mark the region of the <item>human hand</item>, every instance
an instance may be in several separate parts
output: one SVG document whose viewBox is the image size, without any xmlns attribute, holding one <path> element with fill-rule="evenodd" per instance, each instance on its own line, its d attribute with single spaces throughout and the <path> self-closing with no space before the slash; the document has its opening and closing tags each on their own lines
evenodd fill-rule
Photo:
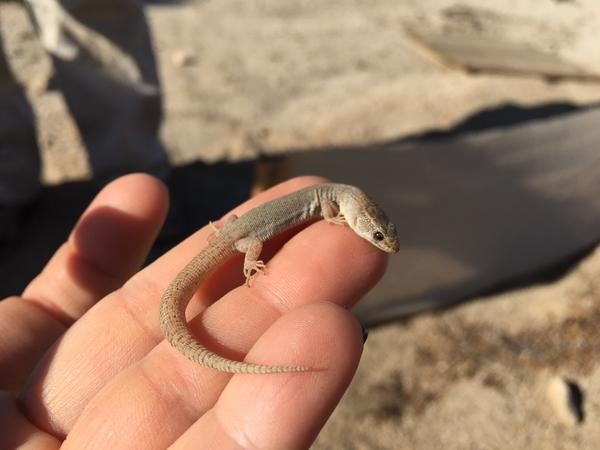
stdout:
<svg viewBox="0 0 600 450">
<path fill-rule="evenodd" d="M 154 178 L 144 175 L 126 175 L 107 186 L 88 207 L 69 238 L 21 296 L 0 301 L 0 387 L 5 390 L 0 397 L 0 439 L 6 439 L 6 447 L 65 448 L 189 448 L 304 448 L 310 445 L 345 391 L 356 369 L 362 349 L 361 327 L 347 310 L 384 274 L 386 255 L 347 229 L 318 221 L 294 235 L 291 231 L 267 244 L 263 253 L 268 261 L 268 272 L 255 279 L 251 288 L 244 287 L 240 256 L 223 265 L 196 293 L 188 309 L 192 330 L 205 345 L 224 356 L 263 364 L 300 365 L 320 368 L 313 372 L 264 375 L 233 375 L 216 372 L 188 361 L 164 341 L 158 325 L 159 299 L 170 280 L 205 244 L 212 230 L 206 226 L 143 270 L 138 271 L 163 222 L 168 202 L 165 188 Z M 255 197 L 233 211 L 238 215 L 259 204 L 322 180 L 306 177 L 285 182 Z"/>
</svg>

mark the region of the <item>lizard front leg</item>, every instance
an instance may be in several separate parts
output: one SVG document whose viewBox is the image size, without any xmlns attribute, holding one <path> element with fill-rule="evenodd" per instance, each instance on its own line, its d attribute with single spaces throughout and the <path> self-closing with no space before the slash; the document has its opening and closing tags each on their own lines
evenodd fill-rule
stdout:
<svg viewBox="0 0 600 450">
<path fill-rule="evenodd" d="M 323 199 L 321 202 L 321 209 L 324 220 L 328 223 L 333 224 L 342 225 L 347 223 L 346 219 L 335 204 L 329 200 Z"/>
<path fill-rule="evenodd" d="M 254 237 L 245 237 L 236 241 L 234 245 L 237 250 L 245 254 L 243 273 L 246 279 L 246 285 L 250 286 L 252 280 L 255 275 L 260 272 L 264 272 L 266 265 L 262 260 L 257 260 L 262 250 L 263 242 Z"/>
</svg>

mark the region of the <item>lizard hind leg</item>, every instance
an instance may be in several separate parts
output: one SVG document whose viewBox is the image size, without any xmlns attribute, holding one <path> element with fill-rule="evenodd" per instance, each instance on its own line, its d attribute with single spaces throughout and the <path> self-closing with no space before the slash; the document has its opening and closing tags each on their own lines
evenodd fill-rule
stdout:
<svg viewBox="0 0 600 450">
<path fill-rule="evenodd" d="M 243 272 L 246 279 L 246 285 L 250 286 L 253 278 L 257 273 L 264 272 L 266 268 L 264 261 L 258 259 L 258 258 L 262 250 L 263 242 L 254 237 L 246 237 L 237 240 L 234 245 L 237 250 L 245 254 Z"/>
<path fill-rule="evenodd" d="M 225 217 L 223 225 L 220 229 L 214 222 L 210 221 L 208 224 L 212 231 L 208 238 L 209 242 L 219 236 L 222 231 L 228 228 L 228 226 L 237 220 L 239 216 L 232 214 Z"/>
</svg>

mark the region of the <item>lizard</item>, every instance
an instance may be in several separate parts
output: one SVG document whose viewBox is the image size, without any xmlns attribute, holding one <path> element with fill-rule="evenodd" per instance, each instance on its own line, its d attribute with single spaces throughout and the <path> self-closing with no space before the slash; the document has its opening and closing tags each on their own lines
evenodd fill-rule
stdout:
<svg viewBox="0 0 600 450">
<path fill-rule="evenodd" d="M 222 228 L 215 231 L 213 240 L 202 250 L 178 273 L 165 290 L 160 303 L 160 327 L 167 341 L 177 350 L 190 360 L 218 371 L 232 373 L 273 373 L 310 371 L 311 367 L 295 366 L 271 366 L 227 359 L 205 348 L 194 336 L 188 328 L 185 316 L 186 308 L 191 298 L 202 282 L 218 267 L 237 252 L 244 253 L 243 273 L 248 287 L 255 275 L 264 271 L 266 265 L 259 258 L 264 242 L 285 230 L 321 217 L 331 224 L 346 224 L 358 235 L 386 253 L 396 253 L 399 249 L 399 242 L 395 226 L 378 206 L 360 189 L 350 185 L 331 183 L 325 183 L 307 187 L 255 207 L 239 217 L 232 215 L 226 217 Z"/>
</svg>

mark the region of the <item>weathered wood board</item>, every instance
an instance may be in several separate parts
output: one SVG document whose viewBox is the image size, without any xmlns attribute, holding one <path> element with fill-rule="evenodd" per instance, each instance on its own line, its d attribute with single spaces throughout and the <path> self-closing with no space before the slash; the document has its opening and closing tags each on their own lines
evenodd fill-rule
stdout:
<svg viewBox="0 0 600 450">
<path fill-rule="evenodd" d="M 484 72 L 524 76 L 536 76 L 551 79 L 569 79 L 574 80 L 600 82 L 600 76 L 561 59 L 557 56 L 539 51 L 524 43 L 513 42 L 500 37 L 494 38 L 486 36 L 435 33 L 411 28 L 406 28 L 407 34 L 415 44 L 419 45 L 431 52 L 431 56 L 444 64 L 458 67 L 471 72 Z"/>
<path fill-rule="evenodd" d="M 408 142 L 388 145 L 378 149 L 361 149 L 297 154 L 289 158 L 289 175 L 320 174 L 337 181 L 358 184 L 378 200 L 397 224 L 402 241 L 401 252 L 390 259 L 388 272 L 382 281 L 355 310 L 366 324 L 378 323 L 422 310 L 447 305 L 481 292 L 499 284 L 550 266 L 600 240 L 600 110 L 592 109 L 511 127 L 475 133 L 445 140 Z"/>
</svg>

